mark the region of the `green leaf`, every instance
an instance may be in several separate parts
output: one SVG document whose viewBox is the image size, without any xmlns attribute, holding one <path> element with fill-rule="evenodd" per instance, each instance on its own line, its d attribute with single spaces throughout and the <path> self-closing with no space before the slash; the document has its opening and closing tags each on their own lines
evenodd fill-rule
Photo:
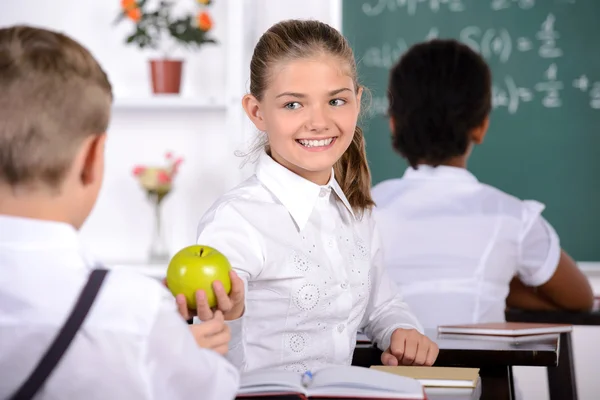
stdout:
<svg viewBox="0 0 600 400">
<path fill-rule="evenodd" d="M 160 0 L 158 7 L 150 11 L 146 11 L 142 9 L 146 4 L 148 0 L 139 0 L 137 4 L 142 11 L 142 18 L 136 24 L 136 29 L 134 33 L 126 38 L 126 44 L 135 43 L 141 48 L 151 47 L 152 48 L 158 48 L 165 31 L 180 45 L 185 48 L 198 47 L 206 43 L 215 44 L 219 42 L 208 36 L 207 33 L 199 29 L 195 24 L 195 15 L 190 13 L 176 19 L 172 19 L 170 12 L 175 2 L 164 0 Z M 118 16 L 115 21 L 116 24 L 127 17 L 124 10 Z"/>
</svg>

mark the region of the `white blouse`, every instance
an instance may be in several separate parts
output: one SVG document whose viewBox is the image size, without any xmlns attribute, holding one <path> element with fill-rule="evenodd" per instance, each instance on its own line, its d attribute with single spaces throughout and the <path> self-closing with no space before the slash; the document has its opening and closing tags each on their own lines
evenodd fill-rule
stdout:
<svg viewBox="0 0 600 400">
<path fill-rule="evenodd" d="M 539 286 L 548 281 L 556 270 L 561 250 L 557 234 L 541 215 L 545 206 L 535 201 L 522 201 L 495 188 L 481 183 L 466 169 L 445 166 L 433 167 L 422 165 L 416 170 L 408 168 L 402 178 L 382 182 L 372 190 L 377 206 L 375 217 L 378 223 L 385 255 L 384 264 L 392 277 L 400 286 L 406 301 L 426 328 L 433 328 L 443 324 L 450 324 L 504 321 L 505 300 L 508 294 L 510 280 L 517 274 L 526 285 Z"/>
<path fill-rule="evenodd" d="M 355 215 L 337 182 L 333 177 L 327 185 L 319 186 L 293 173 L 264 154 L 260 157 L 255 175 L 219 199 L 202 219 L 199 226 L 197 242 L 217 249 L 226 255 L 246 286 L 246 309 L 243 317 L 231 322 L 232 340 L 228 357 L 231 362 L 243 371 L 261 368 L 279 368 L 301 372 L 332 364 L 350 365 L 358 330 L 362 330 L 383 349 L 388 348 L 392 332 L 398 328 L 422 328 L 402 299 L 397 288 L 387 276 L 382 266 L 381 248 L 372 217 L 367 211 L 362 218 Z"/>
</svg>

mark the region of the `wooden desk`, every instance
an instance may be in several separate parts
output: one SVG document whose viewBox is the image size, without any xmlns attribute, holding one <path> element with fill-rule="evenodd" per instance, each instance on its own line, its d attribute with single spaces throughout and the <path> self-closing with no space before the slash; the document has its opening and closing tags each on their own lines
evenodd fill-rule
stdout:
<svg viewBox="0 0 600 400">
<path fill-rule="evenodd" d="M 555 400 L 569 399 L 578 400 L 574 362 L 572 347 L 571 334 L 563 334 L 561 337 L 561 343 L 558 366 L 549 368 L 547 371 L 550 399 Z M 593 310 L 589 312 L 570 312 L 561 310 L 557 311 L 535 311 L 512 309 L 508 309 L 505 314 L 507 321 L 512 322 L 558 323 L 589 326 L 593 325 L 600 326 L 600 299 L 597 298 Z"/>
<path fill-rule="evenodd" d="M 436 342 L 440 349 L 439 356 L 434 365 L 448 367 L 471 367 L 480 369 L 481 385 L 481 399 L 514 399 L 514 391 L 512 371 L 512 366 L 527 366 L 556 367 L 558 363 L 561 340 L 559 335 L 546 335 L 542 338 L 530 339 L 520 342 L 510 342 L 481 339 L 476 339 L 466 336 L 453 337 L 448 335 L 439 335 L 434 331 L 426 331 L 427 336 Z M 381 365 L 380 359 L 381 351 L 369 343 L 359 343 L 355 350 L 352 364 L 362 366 Z"/>
</svg>

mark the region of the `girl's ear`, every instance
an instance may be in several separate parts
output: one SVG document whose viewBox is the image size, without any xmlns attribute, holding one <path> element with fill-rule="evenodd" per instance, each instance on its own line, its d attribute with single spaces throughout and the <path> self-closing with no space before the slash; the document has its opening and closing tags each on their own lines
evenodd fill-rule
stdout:
<svg viewBox="0 0 600 400">
<path fill-rule="evenodd" d="M 361 100 L 363 92 L 363 88 L 361 85 L 358 89 L 356 96 L 357 103 L 358 107 L 358 112 L 360 116 L 361 106 Z"/>
<path fill-rule="evenodd" d="M 261 106 L 259 101 L 251 94 L 248 94 L 243 97 L 242 101 L 242 105 L 247 115 L 259 131 L 264 132 L 266 131 L 266 125 L 260 108 Z"/>
</svg>

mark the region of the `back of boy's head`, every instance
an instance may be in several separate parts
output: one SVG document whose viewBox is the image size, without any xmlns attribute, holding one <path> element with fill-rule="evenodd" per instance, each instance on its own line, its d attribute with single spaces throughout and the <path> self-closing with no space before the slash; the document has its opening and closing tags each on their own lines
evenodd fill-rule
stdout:
<svg viewBox="0 0 600 400">
<path fill-rule="evenodd" d="M 491 111 L 491 72 L 483 58 L 467 46 L 454 40 L 434 40 L 413 45 L 401 58 L 391 71 L 388 91 L 389 107 L 389 114 L 393 122 L 393 147 L 406 158 L 409 164 L 414 168 L 421 162 L 437 166 L 466 153 L 471 141 L 470 134 L 473 129 L 482 126 Z"/>
<path fill-rule="evenodd" d="M 92 55 L 82 46 L 65 35 L 47 30 L 24 26 L 16 26 L 0 29 L 0 183 L 14 188 L 21 185 L 41 185 L 56 189 L 60 185 L 73 161 L 80 145 L 88 136 L 104 134 L 108 127 L 112 98 L 112 89 L 106 75 Z"/>
</svg>

